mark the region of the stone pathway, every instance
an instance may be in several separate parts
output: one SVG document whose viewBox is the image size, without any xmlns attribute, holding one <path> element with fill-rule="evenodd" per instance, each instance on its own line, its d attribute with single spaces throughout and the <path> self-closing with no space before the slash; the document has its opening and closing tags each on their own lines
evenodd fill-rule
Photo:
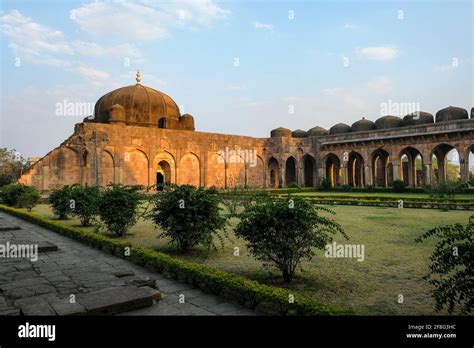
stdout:
<svg viewBox="0 0 474 348">
<path fill-rule="evenodd" d="M 0 246 L 38 244 L 38 260 L 27 258 L 0 257 L 0 315 L 74 315 L 95 314 L 146 315 L 256 315 L 255 311 L 233 304 L 216 296 L 207 294 L 200 290 L 167 278 L 121 259 L 89 247 L 56 233 L 1 212 L 0 213 Z M 75 304 L 70 302 L 71 295 L 75 296 Z"/>
</svg>

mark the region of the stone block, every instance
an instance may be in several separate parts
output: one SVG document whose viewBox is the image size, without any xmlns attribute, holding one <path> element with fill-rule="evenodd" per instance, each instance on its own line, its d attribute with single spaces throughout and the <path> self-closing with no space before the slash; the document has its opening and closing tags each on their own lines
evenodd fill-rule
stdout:
<svg viewBox="0 0 474 348">
<path fill-rule="evenodd" d="M 113 288 L 109 288 L 85 294 L 78 294 L 76 297 L 76 302 L 80 303 L 87 311 L 88 315 L 112 315 L 144 307 L 152 306 L 153 302 L 153 296 L 147 289 L 131 286 L 124 286 L 126 287 Z"/>
</svg>

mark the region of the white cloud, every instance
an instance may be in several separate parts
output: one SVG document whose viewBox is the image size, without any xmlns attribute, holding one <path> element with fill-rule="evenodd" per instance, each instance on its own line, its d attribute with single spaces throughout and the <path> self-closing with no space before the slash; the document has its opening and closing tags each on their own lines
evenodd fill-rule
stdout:
<svg viewBox="0 0 474 348">
<path fill-rule="evenodd" d="M 373 46 L 369 47 L 360 48 L 356 49 L 356 53 L 360 56 L 367 59 L 372 60 L 390 60 L 395 58 L 399 56 L 399 52 L 396 47 L 386 46 Z"/>
<path fill-rule="evenodd" d="M 384 93 L 389 92 L 392 88 L 392 80 L 387 76 L 377 76 L 369 81 L 367 84 L 368 88 L 375 93 Z"/>
<path fill-rule="evenodd" d="M 272 31 L 274 28 L 275 27 L 271 24 L 262 23 L 257 21 L 254 23 L 255 29 L 262 30 Z"/>
<path fill-rule="evenodd" d="M 61 54 L 72 54 L 73 50 L 65 39 L 63 33 L 46 26 L 34 22 L 31 18 L 23 16 L 18 10 L 13 10 L 8 13 L 0 17 L 0 30 L 10 41 L 9 46 L 13 51 L 15 56 L 20 57 L 37 57 L 42 55 Z"/>
<path fill-rule="evenodd" d="M 355 29 L 356 27 L 356 25 L 349 23 L 345 23 L 343 27 L 345 29 Z"/>
<path fill-rule="evenodd" d="M 157 40 L 164 39 L 170 35 L 170 29 L 177 27 L 186 27 L 192 30 L 196 30 L 200 27 L 208 27 L 217 21 L 225 19 L 232 13 L 228 10 L 223 9 L 210 0 L 191 0 L 156 2 L 143 0 L 134 2 L 126 0 L 100 2 L 91 2 L 73 10 L 73 21 L 78 24 L 82 31 L 96 37 L 106 37 L 110 40 L 118 39 Z"/>
<path fill-rule="evenodd" d="M 110 75 L 106 72 L 92 67 L 84 64 L 81 64 L 77 69 L 80 74 L 92 80 L 103 80 L 108 79 Z"/>
</svg>

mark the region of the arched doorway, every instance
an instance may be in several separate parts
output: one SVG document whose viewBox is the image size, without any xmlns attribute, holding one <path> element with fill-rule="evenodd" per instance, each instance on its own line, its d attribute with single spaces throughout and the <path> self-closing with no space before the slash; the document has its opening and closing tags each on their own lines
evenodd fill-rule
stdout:
<svg viewBox="0 0 474 348">
<path fill-rule="evenodd" d="M 447 144 L 441 144 L 436 146 L 432 152 L 431 158 L 432 164 L 432 176 L 435 183 L 439 183 L 447 181 L 455 181 L 461 178 L 460 167 L 460 159 L 459 154 L 455 147 L 451 145 Z"/>
<path fill-rule="evenodd" d="M 404 182 L 408 186 L 413 187 L 417 187 L 422 186 L 424 181 L 423 174 L 423 163 L 421 153 L 416 149 L 412 147 L 409 147 L 401 151 L 400 158 L 400 166 L 399 179 Z"/>
<path fill-rule="evenodd" d="M 279 169 L 278 162 L 275 158 L 271 157 L 268 163 L 269 181 L 269 187 L 272 188 L 278 188 L 279 186 Z"/>
<path fill-rule="evenodd" d="M 315 182 L 314 178 L 315 172 L 315 161 L 313 157 L 309 155 L 305 155 L 303 158 L 303 163 L 304 169 L 303 167 L 304 181 L 304 186 L 307 187 L 313 187 Z"/>
<path fill-rule="evenodd" d="M 386 187 L 393 184 L 393 168 L 389 160 L 389 154 L 385 150 L 379 149 L 372 154 L 372 173 L 374 186 L 379 187 Z"/>
<path fill-rule="evenodd" d="M 289 157 L 286 162 L 285 169 L 285 181 L 286 187 L 292 186 L 290 185 L 292 184 L 297 184 L 296 167 L 296 161 L 293 157 Z"/>
<path fill-rule="evenodd" d="M 336 155 L 332 154 L 328 155 L 325 162 L 326 172 L 326 178 L 330 183 L 332 188 L 333 187 L 338 186 L 340 178 L 339 174 L 340 170 L 340 163 L 339 159 Z"/>
<path fill-rule="evenodd" d="M 348 182 L 350 186 L 355 187 L 362 187 L 365 185 L 364 174 L 364 161 L 362 156 L 358 153 L 353 151 L 349 154 L 348 165 L 348 174 L 349 178 Z"/>
<path fill-rule="evenodd" d="M 171 167 L 170 165 L 167 161 L 163 160 L 158 163 L 158 166 L 156 176 L 156 186 L 157 190 L 163 190 L 163 188 L 171 183 Z"/>
</svg>

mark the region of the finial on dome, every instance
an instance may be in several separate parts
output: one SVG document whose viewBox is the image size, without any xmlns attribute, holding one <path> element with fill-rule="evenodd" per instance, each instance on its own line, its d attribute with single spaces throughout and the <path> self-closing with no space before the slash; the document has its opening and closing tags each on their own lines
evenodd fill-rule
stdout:
<svg viewBox="0 0 474 348">
<path fill-rule="evenodd" d="M 140 84 L 141 80 L 141 75 L 139 70 L 137 70 L 136 76 L 136 80 L 137 84 Z"/>
</svg>

